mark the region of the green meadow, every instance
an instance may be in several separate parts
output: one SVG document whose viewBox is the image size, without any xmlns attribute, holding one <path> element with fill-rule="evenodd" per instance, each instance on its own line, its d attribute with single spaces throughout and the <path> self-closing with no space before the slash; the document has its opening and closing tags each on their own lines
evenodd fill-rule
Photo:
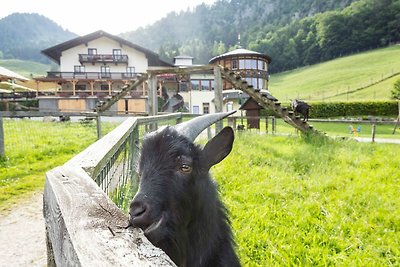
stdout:
<svg viewBox="0 0 400 267">
<path fill-rule="evenodd" d="M 317 137 L 303 137 L 294 133 L 288 136 L 277 136 L 261 134 L 257 131 L 237 132 L 233 150 L 227 158 L 211 170 L 218 183 L 222 199 L 229 209 L 238 252 L 243 266 L 395 266 L 400 264 L 400 202 L 398 196 L 400 190 L 399 145 L 355 142 Z M 96 140 L 96 128 L 94 124 L 45 122 L 25 120 L 4 120 L 4 127 L 6 139 L 6 157 L 0 162 L 0 212 L 8 209 L 10 205 L 33 191 L 43 189 L 46 171 L 64 163 Z M 287 126 L 278 124 L 277 129 Z M 109 125 L 106 132 L 115 126 Z"/>
<path fill-rule="evenodd" d="M 18 202 L 20 198 L 33 191 L 43 189 L 45 178 L 45 173 L 49 170 L 64 163 L 97 140 L 96 124 L 92 123 L 64 122 L 46 122 L 23 119 L 3 119 L 3 123 L 5 144 L 5 157 L 0 159 L 0 211 L 8 208 L 9 204 Z M 111 130 L 113 125 L 104 123 L 103 128 L 105 132 Z"/>
<path fill-rule="evenodd" d="M 364 144 L 351 141 L 334 141 L 322 138 L 284 137 L 243 133 L 237 135 L 233 151 L 224 161 L 213 168 L 213 175 L 218 181 L 223 200 L 228 206 L 236 240 L 238 253 L 244 266 L 397 266 L 400 262 L 400 203 L 398 196 L 400 189 L 399 154 L 399 145 Z"/>
<path fill-rule="evenodd" d="M 51 65 L 49 64 L 37 63 L 37 62 L 22 60 L 15 59 L 5 60 L 1 59 L 3 60 L 0 60 L 0 66 L 4 67 L 17 73 L 29 79 L 33 75 L 34 77 L 39 76 L 44 76 L 51 69 Z"/>
<path fill-rule="evenodd" d="M 391 95 L 390 92 L 393 88 L 394 82 L 400 78 L 400 45 L 394 45 L 386 48 L 377 49 L 331 60 L 326 62 L 271 75 L 270 80 L 269 89 L 272 94 L 281 101 L 287 101 L 296 98 L 314 101 L 337 101 L 382 100 L 389 100 Z"/>
</svg>

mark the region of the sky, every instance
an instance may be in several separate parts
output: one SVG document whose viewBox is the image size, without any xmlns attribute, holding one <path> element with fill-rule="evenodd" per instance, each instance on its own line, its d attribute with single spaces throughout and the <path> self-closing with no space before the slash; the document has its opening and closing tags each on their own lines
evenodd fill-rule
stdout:
<svg viewBox="0 0 400 267">
<path fill-rule="evenodd" d="M 46 17 L 52 20 L 63 28 L 79 35 L 85 35 L 98 30 L 103 30 L 111 34 L 117 35 L 129 31 L 152 24 L 166 16 L 170 12 L 174 11 L 178 13 L 194 7 L 202 3 L 209 5 L 213 4 L 217 0 L 122 0 L 113 0 L 109 1 L 91 0 L 2 0 L 0 4 L 0 19 L 17 12 L 22 13 L 37 13 Z"/>
</svg>

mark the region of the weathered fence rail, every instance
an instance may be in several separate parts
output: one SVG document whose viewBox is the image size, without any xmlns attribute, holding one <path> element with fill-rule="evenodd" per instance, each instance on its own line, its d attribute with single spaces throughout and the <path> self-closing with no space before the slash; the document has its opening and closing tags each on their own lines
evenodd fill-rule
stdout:
<svg viewBox="0 0 400 267">
<path fill-rule="evenodd" d="M 138 148 L 139 140 L 146 130 L 164 122 L 175 123 L 183 119 L 181 114 L 140 118 L 129 118 L 111 132 L 79 154 L 65 164 L 46 173 L 46 181 L 44 193 L 44 206 L 43 211 L 45 220 L 48 251 L 48 266 L 174 266 L 174 264 L 163 251 L 153 246 L 138 229 L 127 228 L 129 218 L 118 206 L 122 207 L 130 196 L 129 192 L 136 179 L 136 161 L 139 153 Z M 116 205 L 111 199 L 118 200 Z"/>
</svg>

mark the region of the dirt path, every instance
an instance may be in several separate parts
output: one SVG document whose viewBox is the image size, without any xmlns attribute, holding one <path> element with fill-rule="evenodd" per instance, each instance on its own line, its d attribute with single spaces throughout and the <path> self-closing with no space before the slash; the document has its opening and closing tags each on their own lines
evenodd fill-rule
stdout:
<svg viewBox="0 0 400 267">
<path fill-rule="evenodd" d="M 46 266 L 47 262 L 45 238 L 44 222 L 42 212 L 42 192 L 35 192 L 32 197 L 22 201 L 8 212 L 0 214 L 0 267 L 29 266 Z"/>
</svg>

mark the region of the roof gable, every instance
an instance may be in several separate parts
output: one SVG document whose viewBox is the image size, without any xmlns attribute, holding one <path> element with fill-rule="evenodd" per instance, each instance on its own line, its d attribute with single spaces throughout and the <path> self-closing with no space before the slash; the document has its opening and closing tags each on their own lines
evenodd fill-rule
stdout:
<svg viewBox="0 0 400 267">
<path fill-rule="evenodd" d="M 102 37 L 106 37 L 115 41 L 121 44 L 135 49 L 139 51 L 144 53 L 148 59 L 149 66 L 166 66 L 170 67 L 174 65 L 168 63 L 161 60 L 158 55 L 152 51 L 135 44 L 117 36 L 108 33 L 100 30 L 84 36 L 78 37 L 46 49 L 41 51 L 45 55 L 59 64 L 60 64 L 60 60 L 62 52 L 71 48 L 90 42 L 90 41 L 98 39 Z"/>
</svg>

